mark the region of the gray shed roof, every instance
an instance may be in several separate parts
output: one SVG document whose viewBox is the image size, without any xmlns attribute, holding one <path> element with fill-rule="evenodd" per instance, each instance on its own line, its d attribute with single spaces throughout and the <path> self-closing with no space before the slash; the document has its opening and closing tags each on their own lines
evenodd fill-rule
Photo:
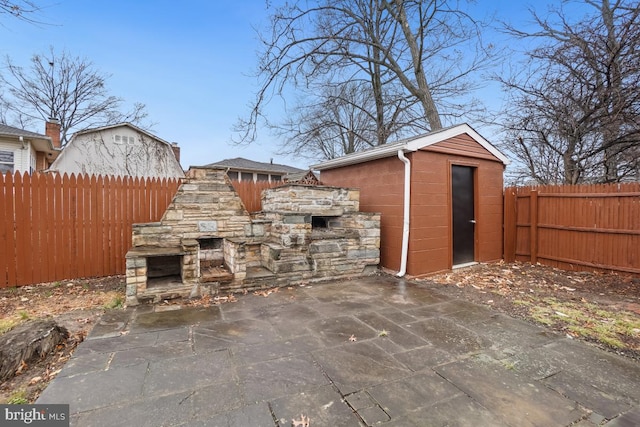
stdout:
<svg viewBox="0 0 640 427">
<path fill-rule="evenodd" d="M 258 162 L 238 157 L 239 158 L 227 159 L 205 165 L 205 167 L 223 167 L 238 170 L 273 173 L 288 174 L 306 172 L 305 170 L 285 165 L 272 163 Z"/>
</svg>

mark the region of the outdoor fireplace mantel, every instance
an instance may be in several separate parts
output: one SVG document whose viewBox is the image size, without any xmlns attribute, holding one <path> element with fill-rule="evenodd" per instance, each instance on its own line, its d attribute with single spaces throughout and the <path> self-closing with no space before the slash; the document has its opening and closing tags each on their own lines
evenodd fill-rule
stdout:
<svg viewBox="0 0 640 427">
<path fill-rule="evenodd" d="M 180 247 L 149 247 L 142 246 L 130 249 L 127 254 L 127 258 L 142 257 L 154 257 L 159 256 L 180 255 L 184 255 L 189 253 Z"/>
</svg>

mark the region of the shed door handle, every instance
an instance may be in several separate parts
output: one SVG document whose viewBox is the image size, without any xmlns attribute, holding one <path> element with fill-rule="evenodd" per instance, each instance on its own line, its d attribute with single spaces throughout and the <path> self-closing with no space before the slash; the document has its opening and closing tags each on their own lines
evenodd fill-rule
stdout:
<svg viewBox="0 0 640 427">
<path fill-rule="evenodd" d="M 476 222 L 477 221 L 473 219 L 468 222 L 475 224 Z"/>
</svg>

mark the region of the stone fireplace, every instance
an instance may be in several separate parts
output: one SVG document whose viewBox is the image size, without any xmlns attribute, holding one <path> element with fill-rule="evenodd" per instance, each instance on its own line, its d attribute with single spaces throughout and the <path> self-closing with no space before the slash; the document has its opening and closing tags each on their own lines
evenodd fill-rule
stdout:
<svg viewBox="0 0 640 427">
<path fill-rule="evenodd" d="M 380 214 L 359 212 L 359 190 L 345 188 L 290 184 L 263 191 L 263 211 L 250 216 L 222 168 L 191 168 L 160 222 L 133 225 L 132 249 L 127 254 L 127 305 L 134 305 L 145 302 L 155 302 L 170 298 L 214 294 L 220 291 L 237 291 L 298 284 L 343 277 L 349 277 L 367 274 L 376 269 L 379 262 Z"/>
</svg>

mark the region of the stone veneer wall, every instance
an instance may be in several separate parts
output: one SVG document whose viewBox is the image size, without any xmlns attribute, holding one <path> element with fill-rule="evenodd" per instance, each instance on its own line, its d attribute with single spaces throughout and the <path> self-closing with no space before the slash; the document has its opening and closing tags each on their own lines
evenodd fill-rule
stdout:
<svg viewBox="0 0 640 427">
<path fill-rule="evenodd" d="M 358 189 L 337 187 L 303 185 L 297 184 L 291 184 L 285 186 L 274 188 L 264 192 L 262 196 L 262 212 L 278 212 L 301 213 L 312 214 L 326 216 L 338 216 L 347 213 L 356 213 L 359 209 L 359 203 L 360 193 Z"/>
<path fill-rule="evenodd" d="M 298 276 L 303 280 L 311 280 L 319 278 L 337 278 L 362 274 L 370 266 L 375 266 L 379 263 L 380 231 L 380 214 L 359 212 L 359 190 L 338 187 L 310 186 L 292 184 L 264 191 L 262 200 L 263 208 L 262 218 L 271 222 L 270 234 L 262 248 L 262 262 L 269 270 L 282 275 Z M 313 229 L 313 216 L 323 216 L 327 221 L 327 228 Z"/>
<path fill-rule="evenodd" d="M 225 169 L 193 168 L 188 171 L 187 176 L 160 222 L 133 225 L 133 247 L 127 255 L 127 304 L 134 305 L 147 300 L 157 301 L 174 296 L 195 296 L 203 294 L 203 286 L 209 286 L 208 292 L 230 291 L 288 285 L 367 274 L 379 264 L 380 230 L 380 214 L 359 212 L 359 190 L 353 189 L 292 184 L 263 191 L 263 211 L 252 218 L 247 212 L 226 175 Z M 223 238 L 224 263 L 232 279 L 206 284 L 201 276 L 198 238 Z M 181 257 L 181 283 L 174 283 L 162 288 L 147 287 L 147 257 L 173 255 Z M 327 226 L 319 229 L 312 226 L 314 216 L 325 216 Z"/>
</svg>

